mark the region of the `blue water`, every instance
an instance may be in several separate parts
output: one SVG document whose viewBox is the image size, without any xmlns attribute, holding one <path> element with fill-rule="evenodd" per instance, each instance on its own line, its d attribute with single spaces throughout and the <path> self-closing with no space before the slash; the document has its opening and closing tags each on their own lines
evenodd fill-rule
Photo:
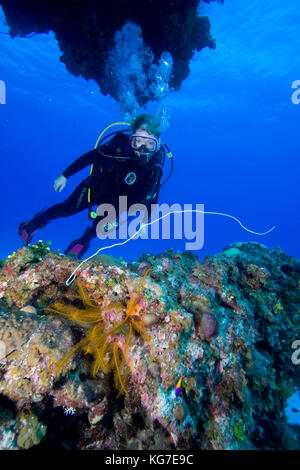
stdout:
<svg viewBox="0 0 300 470">
<path fill-rule="evenodd" d="M 203 248 L 198 253 L 201 259 L 207 254 L 215 254 L 234 241 L 256 241 L 273 248 L 278 245 L 288 254 L 299 258 L 299 134 L 300 106 L 292 103 L 292 82 L 300 78 L 300 10 L 298 0 L 292 0 L 283 5 L 282 0 L 226 0 L 224 5 L 214 4 L 201 7 L 200 12 L 209 15 L 217 46 L 216 50 L 205 49 L 196 55 L 191 64 L 191 72 L 179 92 L 170 95 L 167 101 L 170 124 L 162 136 L 174 152 L 175 168 L 172 178 L 160 192 L 160 202 L 190 204 L 203 203 L 205 210 L 229 213 L 241 220 L 251 230 L 262 232 L 275 225 L 277 229 L 265 236 L 257 236 L 242 230 L 236 222 L 227 218 L 209 215 L 205 217 L 205 240 Z M 1 204 L 1 232 L 0 257 L 3 258 L 22 245 L 16 229 L 21 221 L 30 219 L 34 213 L 45 207 L 64 200 L 88 172 L 88 168 L 71 178 L 63 192 L 58 194 L 53 191 L 53 180 L 77 157 L 92 148 L 99 133 L 106 125 L 123 118 L 119 106 L 110 97 L 101 95 L 95 82 L 72 76 L 58 59 L 61 54 L 53 33 L 34 36 L 30 39 L 20 38 L 11 39 L 6 35 L 0 35 L 0 79 L 6 83 L 6 104 L 0 106 Z M 35 239 L 51 240 L 53 249 L 64 250 L 71 240 L 81 235 L 89 221 L 86 212 L 69 218 L 54 221 L 38 233 Z M 105 253 L 128 260 L 137 259 L 145 250 L 159 253 L 171 246 L 176 250 L 184 250 L 184 240 L 136 240 Z M 87 255 L 97 250 L 104 243 L 95 238 Z M 157 103 L 147 107 L 147 112 L 157 112 Z M 0 24 L 0 31 L 8 31 L 6 24 Z M 0 23 L 5 19 L 0 11 Z"/>
<path fill-rule="evenodd" d="M 216 3 L 200 9 L 210 17 L 213 34 L 217 42 L 217 50 L 206 49 L 197 54 L 191 65 L 191 74 L 179 91 L 168 98 L 170 125 L 162 135 L 174 153 L 175 169 L 171 181 L 161 190 L 160 201 L 170 203 L 203 203 L 206 210 L 229 213 L 241 220 L 245 226 L 260 233 L 275 225 L 277 229 L 265 236 L 257 236 L 244 231 L 234 220 L 209 215 L 205 219 L 205 243 L 198 256 L 219 252 L 227 245 L 236 241 L 257 241 L 272 247 L 278 245 L 290 255 L 299 257 L 300 253 L 298 230 L 299 226 L 298 207 L 299 156 L 298 143 L 300 107 L 291 102 L 291 83 L 299 77 L 300 38 L 298 32 L 300 21 L 300 11 L 296 0 L 283 7 L 279 0 L 265 2 L 240 0 L 228 0 L 223 6 Z M 60 52 L 53 34 L 43 34 L 27 39 L 0 35 L 0 78 L 6 82 L 7 104 L 0 107 L 0 125 L 2 221 L 0 256 L 4 257 L 22 245 L 16 229 L 20 221 L 27 220 L 40 209 L 63 200 L 88 173 L 88 168 L 71 178 L 63 192 L 58 194 L 53 191 L 53 180 L 77 157 L 92 148 L 99 133 L 107 124 L 123 118 L 118 105 L 109 97 L 102 97 L 95 82 L 70 75 L 58 59 Z M 52 240 L 52 248 L 64 250 L 71 240 L 81 235 L 88 222 L 86 212 L 70 218 L 55 221 L 37 234 L 36 239 Z M 111 251 L 112 255 L 132 260 L 148 249 L 157 254 L 170 246 L 180 250 L 185 249 L 183 240 L 137 240 Z M 99 248 L 101 241 L 95 238 L 88 254 Z M 146 110 L 156 111 L 157 103 Z M 1 31 L 8 31 L 7 26 L 1 25 Z"/>
</svg>

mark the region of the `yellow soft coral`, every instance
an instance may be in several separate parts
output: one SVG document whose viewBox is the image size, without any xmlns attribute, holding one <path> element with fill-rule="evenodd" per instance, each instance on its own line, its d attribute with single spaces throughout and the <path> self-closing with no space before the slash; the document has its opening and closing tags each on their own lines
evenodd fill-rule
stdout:
<svg viewBox="0 0 300 470">
<path fill-rule="evenodd" d="M 84 308 L 79 308 L 73 305 L 60 302 L 55 302 L 52 307 L 45 309 L 46 312 L 62 315 L 78 323 L 92 326 L 84 338 L 76 344 L 70 352 L 57 364 L 56 373 L 60 371 L 64 364 L 68 362 L 75 353 L 81 351 L 92 354 L 94 358 L 92 373 L 95 376 L 100 369 L 105 373 L 113 370 L 115 387 L 118 389 L 119 393 L 127 394 L 126 383 L 129 372 L 127 364 L 127 352 L 131 342 L 134 332 L 142 336 L 145 341 L 149 341 L 149 337 L 145 330 L 141 314 L 142 307 L 138 303 L 140 292 L 144 284 L 146 277 L 152 268 L 149 268 L 144 275 L 139 284 L 135 294 L 128 304 L 124 316 L 124 318 L 107 331 L 105 331 L 105 324 L 103 320 L 102 313 L 113 309 L 123 312 L 125 307 L 122 303 L 111 303 L 105 307 L 101 308 L 90 300 L 86 292 L 78 280 L 77 281 L 79 296 L 72 296 L 81 299 Z M 121 341 L 120 334 L 125 335 L 125 344 Z"/>
</svg>

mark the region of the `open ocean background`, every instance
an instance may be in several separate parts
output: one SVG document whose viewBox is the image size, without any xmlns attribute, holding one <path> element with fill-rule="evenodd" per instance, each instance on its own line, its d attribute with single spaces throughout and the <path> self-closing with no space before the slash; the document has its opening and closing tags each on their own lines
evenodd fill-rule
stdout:
<svg viewBox="0 0 300 470">
<path fill-rule="evenodd" d="M 292 103 L 292 82 L 300 78 L 300 9 L 298 0 L 291 0 L 283 5 L 282 0 L 226 0 L 224 5 L 214 4 L 201 6 L 199 13 L 208 15 L 211 22 L 211 31 L 217 42 L 217 50 L 206 49 L 196 54 L 191 63 L 191 72 L 179 92 L 170 95 L 167 101 L 170 125 L 162 135 L 173 152 L 175 168 L 171 179 L 161 190 L 159 202 L 189 204 L 202 203 L 207 211 L 225 212 L 241 220 L 244 225 L 254 231 L 263 232 L 275 225 L 277 229 L 262 237 L 245 232 L 234 220 L 217 216 L 205 215 L 205 240 L 203 248 L 198 252 L 199 258 L 220 252 L 226 246 L 237 241 L 255 241 L 274 249 L 277 245 L 289 255 L 300 258 L 299 229 L 299 140 L 300 106 Z M 58 59 L 61 54 L 53 33 L 25 38 L 10 39 L 8 35 L 0 34 L 0 79 L 6 83 L 6 104 L 0 106 L 1 208 L 0 258 L 4 258 L 22 245 L 17 229 L 20 222 L 27 220 L 44 207 L 64 200 L 88 173 L 88 168 L 69 179 L 64 192 L 54 193 L 53 181 L 76 158 L 92 148 L 101 130 L 109 124 L 123 119 L 119 106 L 110 97 L 101 95 L 95 82 L 72 76 Z M 86 211 L 70 218 L 56 220 L 35 235 L 34 240 L 52 241 L 52 249 L 64 250 L 70 241 L 80 236 L 89 222 Z M 171 247 L 175 250 L 184 250 L 184 240 L 136 240 L 103 253 L 117 257 L 121 256 L 127 261 L 136 259 L 144 252 L 159 253 Z M 102 246 L 103 242 L 95 238 L 86 256 L 90 255 Z M 0 7 L 0 31 L 9 31 Z M 300 423 L 299 414 L 289 409 L 290 421 Z M 158 106 L 155 102 L 145 110 L 155 113 Z M 299 403 L 295 396 L 291 406 L 300 409 Z"/>
</svg>

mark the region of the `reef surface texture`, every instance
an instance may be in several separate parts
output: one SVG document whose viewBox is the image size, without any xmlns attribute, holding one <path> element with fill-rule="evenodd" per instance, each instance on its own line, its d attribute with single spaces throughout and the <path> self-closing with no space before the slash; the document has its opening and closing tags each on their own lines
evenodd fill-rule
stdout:
<svg viewBox="0 0 300 470">
<path fill-rule="evenodd" d="M 114 33 L 121 30 L 126 22 L 130 22 L 140 27 L 144 43 L 154 55 L 154 61 L 157 63 L 163 52 L 169 52 L 173 59 L 173 71 L 169 86 L 175 90 L 179 89 L 182 82 L 189 74 L 189 62 L 195 51 L 201 51 L 204 47 L 215 48 L 215 41 L 210 33 L 210 23 L 207 16 L 198 16 L 197 11 L 199 0 L 163 0 L 112 0 L 108 1 L 90 0 L 44 0 L 40 2 L 33 0 L 0 0 L 10 31 L 11 37 L 21 36 L 26 37 L 36 33 L 46 33 L 53 30 L 62 53 L 60 59 L 66 66 L 69 72 L 76 76 L 80 75 L 87 79 L 94 79 L 98 84 L 102 93 L 111 95 L 114 99 L 119 100 L 119 91 L 116 87 L 115 78 L 107 75 L 106 70 L 107 59 L 114 44 Z M 148 87 L 145 85 L 139 89 L 137 98 L 140 105 L 145 105 L 152 97 L 142 91 Z M 207 3 L 216 0 L 202 0 Z M 140 63 L 138 67 L 144 66 Z"/>
<path fill-rule="evenodd" d="M 79 262 L 51 251 L 47 245 L 41 242 L 18 250 L 2 262 L 0 273 L 0 396 L 0 449 L 28 449 L 32 447 L 71 449 L 160 449 L 296 449 L 300 428 L 288 424 L 284 411 L 287 400 L 299 386 L 299 367 L 292 362 L 292 343 L 299 338 L 299 321 L 300 263 L 277 248 L 272 250 L 258 243 L 235 243 L 213 257 L 207 256 L 201 263 L 193 253 L 167 251 L 159 255 L 145 254 L 135 263 L 100 256 L 83 266 L 76 281 L 68 288 L 65 282 Z"/>
</svg>

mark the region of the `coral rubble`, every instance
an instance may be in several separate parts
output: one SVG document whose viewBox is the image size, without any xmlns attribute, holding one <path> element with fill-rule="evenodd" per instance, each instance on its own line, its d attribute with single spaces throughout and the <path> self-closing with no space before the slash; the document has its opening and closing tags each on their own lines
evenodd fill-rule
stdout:
<svg viewBox="0 0 300 470">
<path fill-rule="evenodd" d="M 6 259 L 0 271 L 0 341 L 6 353 L 0 360 L 0 449 L 27 449 L 32 447 L 78 449 L 284 449 L 298 448 L 299 428 L 288 424 L 284 410 L 288 399 L 299 386 L 299 366 L 292 361 L 292 342 L 299 338 L 300 310 L 300 263 L 277 248 L 272 250 L 258 243 L 235 243 L 213 257 L 208 256 L 201 262 L 191 252 L 175 253 L 171 250 L 155 256 L 147 252 L 137 262 L 103 263 L 100 257 L 84 266 L 72 286 L 68 287 L 64 283 L 79 262 L 53 252 L 40 242 L 36 245 L 24 247 Z"/>
</svg>

